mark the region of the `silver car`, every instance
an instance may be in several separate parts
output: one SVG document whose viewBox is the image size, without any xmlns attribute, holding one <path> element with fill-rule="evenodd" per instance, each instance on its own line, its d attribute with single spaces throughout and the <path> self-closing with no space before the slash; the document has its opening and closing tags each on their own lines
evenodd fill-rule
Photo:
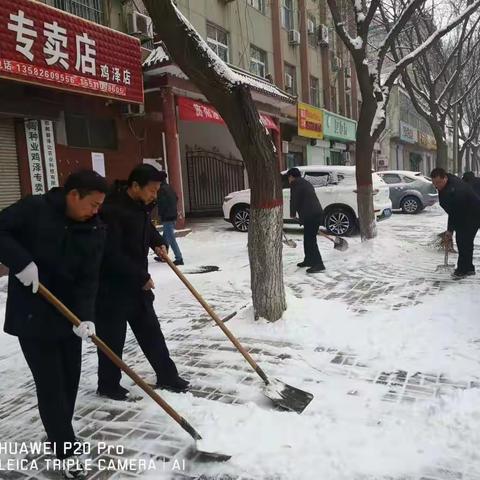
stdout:
<svg viewBox="0 0 480 480">
<path fill-rule="evenodd" d="M 426 207 L 434 205 L 438 200 L 438 193 L 428 177 L 423 176 L 420 172 L 404 171 L 382 171 L 376 173 L 389 185 L 390 193 L 390 198 L 392 202 L 392 208 L 395 210 L 401 210 L 405 213 L 410 214 L 414 214 L 418 213 Z"/>
</svg>

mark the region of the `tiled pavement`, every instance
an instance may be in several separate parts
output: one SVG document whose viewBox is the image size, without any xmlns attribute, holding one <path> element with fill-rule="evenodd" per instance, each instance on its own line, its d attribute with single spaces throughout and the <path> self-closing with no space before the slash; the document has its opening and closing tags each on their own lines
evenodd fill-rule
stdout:
<svg viewBox="0 0 480 480">
<path fill-rule="evenodd" d="M 91 457 L 96 464 L 100 459 L 118 458 L 153 459 L 160 470 L 167 472 L 179 468 L 167 476 L 172 480 L 286 480 L 282 479 L 253 479 L 221 475 L 213 478 L 195 475 L 195 456 L 188 450 L 186 436 L 160 409 L 153 413 L 148 400 L 126 404 L 105 401 L 93 395 L 94 381 L 82 382 L 75 418 L 79 440 L 93 443 L 104 442 L 124 446 L 124 452 L 105 452 L 92 451 Z M 372 258 L 356 271 L 328 273 L 308 282 L 289 285 L 298 296 L 314 290 L 316 296 L 344 301 L 360 315 L 381 300 L 383 308 L 396 309 L 417 304 L 427 295 L 435 295 L 451 282 L 447 276 L 441 280 L 432 276 L 432 266 L 440 257 L 425 250 L 424 262 L 413 265 L 400 259 L 393 259 L 388 267 Z M 210 323 L 194 304 L 180 306 L 185 314 L 196 319 L 193 325 L 168 336 L 168 341 L 179 368 L 192 382 L 192 392 L 195 396 L 232 405 L 243 403 L 250 398 L 244 392 L 257 388 L 260 381 L 245 362 L 238 361 L 238 354 L 227 340 L 203 333 L 200 340 L 197 332 Z M 386 412 L 407 407 L 414 409 L 416 403 L 441 396 L 453 390 L 478 387 L 478 383 L 446 378 L 439 373 L 404 371 L 385 372 L 375 370 L 364 364 L 351 352 L 342 352 L 320 344 L 315 351 L 326 356 L 325 367 L 314 374 L 315 366 L 307 370 L 311 376 L 302 379 L 304 385 L 322 382 L 325 377 L 335 375 L 383 387 Z M 36 408 L 34 386 L 29 377 L 11 380 L 7 380 L 2 386 L 2 396 L 0 400 L 0 441 L 38 441 L 42 438 L 31 438 L 31 432 L 41 430 Z M 262 367 L 272 375 L 283 376 L 281 361 L 302 362 L 300 346 L 241 337 L 242 344 L 249 346 L 251 354 L 261 360 Z M 445 459 L 445 464 L 418 477 L 405 477 L 385 480 L 480 480 L 480 464 L 459 465 L 454 459 Z M 152 376 L 133 338 L 129 337 L 125 351 L 125 359 L 139 374 L 148 378 Z M 36 472 L 0 472 L 0 479 L 59 479 L 58 473 L 44 470 Z M 221 295 L 216 297 L 214 304 L 222 305 L 218 312 L 228 313 L 237 307 L 236 297 L 227 285 Z M 145 476 L 142 472 L 106 472 L 98 471 L 90 475 L 91 480 L 141 478 Z M 92 347 L 89 355 L 84 355 L 83 375 L 94 380 L 96 364 Z M 405 232 L 405 237 L 418 244 L 423 237 L 423 230 L 419 227 Z M 0 376 L 10 358 L 10 353 L 0 355 Z M 162 319 L 163 324 L 172 323 L 178 312 L 174 311 L 170 317 Z M 227 389 L 221 380 L 227 377 L 232 378 Z M 9 388 L 8 381 L 15 381 L 15 389 Z M 355 389 L 347 393 L 354 397 L 359 394 Z M 404 233 L 399 226 L 399 235 Z M 148 407 L 148 416 L 143 414 Z M 353 480 L 368 480 L 360 477 Z M 37 464 L 42 465 L 42 457 Z M 183 458 L 186 466 L 183 470 Z"/>
</svg>

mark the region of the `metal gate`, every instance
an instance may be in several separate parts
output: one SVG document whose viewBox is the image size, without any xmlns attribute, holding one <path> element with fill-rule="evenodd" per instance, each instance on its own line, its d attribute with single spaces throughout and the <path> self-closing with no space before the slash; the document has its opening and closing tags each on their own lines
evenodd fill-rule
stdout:
<svg viewBox="0 0 480 480">
<path fill-rule="evenodd" d="M 199 149 L 189 149 L 187 146 L 186 157 L 187 163 L 189 199 L 190 213 L 207 214 L 216 214 L 221 213 L 224 197 L 231 192 L 244 189 L 244 166 L 243 161 L 222 155 L 218 152 Z"/>
</svg>

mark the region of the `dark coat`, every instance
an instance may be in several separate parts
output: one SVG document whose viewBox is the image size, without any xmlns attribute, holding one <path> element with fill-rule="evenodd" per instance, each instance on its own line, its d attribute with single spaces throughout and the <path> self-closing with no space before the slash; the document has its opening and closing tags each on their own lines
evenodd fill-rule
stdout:
<svg viewBox="0 0 480 480">
<path fill-rule="evenodd" d="M 311 183 L 303 178 L 297 178 L 290 185 L 291 194 L 290 203 L 290 213 L 292 218 L 298 213 L 300 224 L 303 224 L 310 219 L 316 217 L 323 217 L 323 211 L 320 203 L 313 186 Z"/>
<path fill-rule="evenodd" d="M 480 225 L 480 199 L 473 191 L 469 185 L 454 175 L 448 174 L 448 181 L 444 189 L 439 192 L 439 201 L 441 206 L 448 215 L 448 230 L 452 232 L 466 229 L 470 229 L 476 226 Z"/>
<path fill-rule="evenodd" d="M 142 292 L 142 288 L 150 278 L 148 271 L 148 256 L 149 248 L 153 249 L 162 245 L 167 245 L 162 236 L 158 233 L 151 220 L 151 214 L 154 204 L 147 206 L 132 199 L 125 190 L 111 195 L 106 200 L 99 215 L 107 226 L 107 238 L 104 258 L 101 271 L 99 301 L 104 297 L 112 297 L 124 294 L 128 296 L 129 294 Z"/>
<path fill-rule="evenodd" d="M 83 321 L 94 321 L 95 302 L 98 286 L 98 279 L 105 238 L 105 229 L 97 216 L 86 222 L 76 222 L 66 217 L 66 203 L 63 189 L 56 188 L 43 195 L 26 197 L 0 212 L 0 261 L 9 268 L 8 296 L 4 329 L 6 333 L 18 336 L 46 338 L 62 338 L 72 334 L 72 327 L 68 320 L 63 317 L 38 294 L 34 295 L 30 287 L 24 287 L 15 276 L 33 261 L 38 267 L 40 281 Z"/>
<path fill-rule="evenodd" d="M 476 177 L 474 177 L 471 181 L 465 182 L 470 185 L 476 195 L 480 197 L 480 178 Z"/>
<path fill-rule="evenodd" d="M 157 198 L 158 214 L 162 222 L 169 221 L 177 221 L 177 206 L 178 196 L 170 185 L 166 182 L 162 182 Z"/>
</svg>

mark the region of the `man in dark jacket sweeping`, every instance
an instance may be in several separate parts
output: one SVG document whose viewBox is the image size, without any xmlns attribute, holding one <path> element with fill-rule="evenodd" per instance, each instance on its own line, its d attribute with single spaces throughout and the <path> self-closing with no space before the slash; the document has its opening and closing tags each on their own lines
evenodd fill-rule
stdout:
<svg viewBox="0 0 480 480">
<path fill-rule="evenodd" d="M 72 445 L 76 441 L 72 421 L 79 382 L 81 365 L 81 338 L 86 339 L 94 333 L 95 300 L 98 287 L 98 278 L 105 237 L 105 229 L 96 215 L 105 197 L 107 186 L 104 178 L 92 171 L 83 171 L 70 175 L 63 188 L 56 188 L 43 195 L 27 197 L 0 212 L 0 261 L 9 268 L 8 295 L 4 331 L 18 337 L 20 345 L 35 382 L 40 416 L 50 442 L 59 459 L 65 459 L 63 473 L 66 478 L 83 478 L 87 475 L 83 463 L 74 460 Z M 81 326 L 72 328 L 69 322 L 36 293 L 39 286 L 40 281 L 82 320 Z"/>
<path fill-rule="evenodd" d="M 441 206 L 448 215 L 448 223 L 447 230 L 445 234 L 447 240 L 451 240 L 453 236 L 453 232 L 456 232 L 456 241 L 459 253 L 457 267 L 453 275 L 458 278 L 470 275 L 475 275 L 475 268 L 473 264 L 473 260 L 474 240 L 480 225 L 480 199 L 473 191 L 471 187 L 454 175 L 448 174 L 444 169 L 436 168 L 431 173 L 432 182 L 439 192 L 439 201 Z"/>
<path fill-rule="evenodd" d="M 304 226 L 304 260 L 297 265 L 300 267 L 309 267 L 306 273 L 317 273 L 326 270 L 322 258 L 318 248 L 317 239 L 318 230 L 323 220 L 323 211 L 312 184 L 303 178 L 301 178 L 301 171 L 297 168 L 291 168 L 287 173 L 288 180 L 290 185 L 291 194 L 290 203 L 290 214 L 291 218 L 295 218 L 298 213 L 299 223 Z"/>
<path fill-rule="evenodd" d="M 153 305 L 155 285 L 148 272 L 148 253 L 151 248 L 159 256 L 167 254 L 166 243 L 151 222 L 151 210 L 153 209 L 162 178 L 159 170 L 149 164 L 142 164 L 135 168 L 129 176 L 127 188 L 108 197 L 101 211 L 101 217 L 107 226 L 107 239 L 104 259 L 101 272 L 97 314 L 97 331 L 100 338 L 121 358 L 124 346 L 128 322 L 141 348 L 157 376 L 157 386 L 179 392 L 187 389 L 189 383 L 180 377 L 174 362 L 170 357 Z M 99 360 L 98 373 L 98 394 L 117 400 L 129 400 L 129 391 L 120 385 L 121 371 L 102 352 L 98 351 Z"/>
<path fill-rule="evenodd" d="M 182 254 L 175 237 L 175 224 L 178 216 L 177 211 L 177 205 L 178 199 L 177 195 L 171 186 L 167 182 L 167 176 L 166 172 L 162 171 L 160 173 L 163 179 L 160 188 L 157 199 L 158 214 L 163 227 L 163 236 L 166 241 L 173 251 L 175 256 L 174 265 L 184 265 Z M 161 260 L 160 256 L 155 258 Z"/>
</svg>

